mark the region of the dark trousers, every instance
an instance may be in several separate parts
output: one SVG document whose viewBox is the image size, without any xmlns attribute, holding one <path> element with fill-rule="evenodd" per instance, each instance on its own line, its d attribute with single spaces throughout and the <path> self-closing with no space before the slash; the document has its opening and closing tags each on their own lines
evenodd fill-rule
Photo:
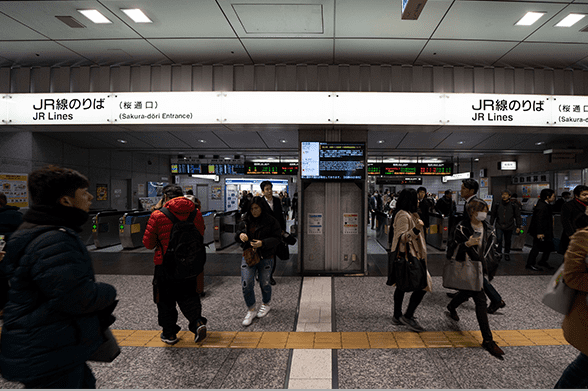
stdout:
<svg viewBox="0 0 588 391">
<path fill-rule="evenodd" d="M 483 288 L 485 293 L 490 300 L 491 304 L 498 304 L 502 301 L 502 297 L 501 296 L 492 285 L 485 276 L 483 282 Z"/>
<path fill-rule="evenodd" d="M 48 376 L 29 383 L 25 383 L 25 388 L 30 389 L 34 388 L 37 389 L 96 389 L 96 380 L 91 370 L 85 362 L 68 371 Z"/>
<path fill-rule="evenodd" d="M 371 228 L 374 229 L 376 222 L 376 218 L 377 212 L 373 211 L 369 213 L 371 213 Z"/>
<path fill-rule="evenodd" d="M 178 312 L 176 308 L 176 303 L 189 322 L 189 330 L 195 333 L 200 325 L 207 323 L 207 319 L 201 316 L 202 308 L 200 300 L 200 296 L 197 290 L 197 278 L 192 278 L 180 280 L 176 280 L 166 279 L 160 265 L 156 265 L 155 275 L 153 283 L 154 293 L 154 301 L 157 305 L 158 311 L 158 324 L 163 328 L 163 332 L 166 336 L 170 336 L 174 335 L 182 329 L 177 325 L 178 316 Z"/>
<path fill-rule="evenodd" d="M 550 255 L 551 249 L 550 251 L 551 246 L 546 245 L 545 241 L 543 241 L 535 237 L 533 240 L 533 245 L 531 250 L 528 256 L 526 264 L 528 266 L 534 266 L 536 262 L 536 259 L 540 251 L 542 251 L 542 256 L 539 262 L 541 264 L 547 263 Z"/>
<path fill-rule="evenodd" d="M 498 245 L 498 252 L 502 254 L 502 242 L 504 237 L 504 252 L 505 254 L 509 254 L 511 249 L 511 244 L 512 240 L 513 230 L 501 230 L 500 228 L 496 228 L 496 233 Z"/>
<path fill-rule="evenodd" d="M 421 302 L 425 295 L 426 291 L 422 290 L 417 290 L 412 292 L 409 302 L 408 307 L 404 315 L 407 318 L 412 318 L 418 306 Z M 402 307 L 404 296 L 406 292 L 403 291 L 397 287 L 394 293 L 394 317 L 397 319 L 402 316 Z"/>
<path fill-rule="evenodd" d="M 588 388 L 588 356 L 582 353 L 580 353 L 577 357 L 564 371 L 554 388 L 559 389 L 577 389 Z"/>
<path fill-rule="evenodd" d="M 470 298 L 474 299 L 476 315 L 483 338 L 484 341 L 493 341 L 492 333 L 490 329 L 487 315 L 486 296 L 483 290 L 481 291 L 475 291 L 459 290 L 456 296 L 449 303 L 448 307 L 455 309 Z"/>
</svg>

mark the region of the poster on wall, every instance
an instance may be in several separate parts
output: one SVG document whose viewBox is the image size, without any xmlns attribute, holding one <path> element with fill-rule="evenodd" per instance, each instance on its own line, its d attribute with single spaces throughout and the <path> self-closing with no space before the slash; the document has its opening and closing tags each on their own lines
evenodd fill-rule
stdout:
<svg viewBox="0 0 588 391">
<path fill-rule="evenodd" d="M 531 186 L 522 186 L 522 197 L 525 198 L 530 198 L 531 196 Z"/>
<path fill-rule="evenodd" d="M 479 187 L 483 188 L 487 188 L 488 186 L 488 178 L 480 178 L 480 185 Z"/>
<path fill-rule="evenodd" d="M 7 204 L 21 208 L 25 208 L 29 206 L 28 199 L 28 187 L 27 182 L 28 178 L 28 174 L 0 174 L 0 190 L 7 198 Z"/>
<path fill-rule="evenodd" d="M 222 200 L 222 186 L 218 185 L 219 186 L 211 186 L 211 200 Z"/>
<path fill-rule="evenodd" d="M 359 232 L 359 218 L 357 213 L 344 213 L 343 216 L 343 234 L 358 234 Z"/>
<path fill-rule="evenodd" d="M 145 197 L 145 184 L 138 184 L 137 187 L 137 195 L 140 197 Z"/>
<path fill-rule="evenodd" d="M 238 208 L 239 195 L 238 194 L 237 186 L 230 185 L 225 187 L 225 211 L 230 211 L 237 210 Z"/>
<path fill-rule="evenodd" d="M 164 187 L 169 184 L 166 182 L 147 182 L 147 192 L 148 192 L 147 196 L 150 197 L 161 197 L 162 195 L 163 187 Z"/>
<path fill-rule="evenodd" d="M 308 224 L 307 233 L 311 235 L 322 235 L 323 233 L 323 215 L 318 213 L 308 213 L 308 219 L 307 217 Z"/>
<path fill-rule="evenodd" d="M 97 184 L 96 187 L 96 201 L 107 201 L 108 199 L 108 185 L 106 184 Z"/>
</svg>

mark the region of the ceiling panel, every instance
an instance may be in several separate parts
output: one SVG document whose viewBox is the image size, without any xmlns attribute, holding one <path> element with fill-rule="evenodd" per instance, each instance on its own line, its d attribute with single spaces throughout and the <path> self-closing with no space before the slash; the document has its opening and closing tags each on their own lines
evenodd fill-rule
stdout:
<svg viewBox="0 0 588 391">
<path fill-rule="evenodd" d="M 415 149 L 413 150 L 433 149 L 446 138 L 451 134 L 449 133 L 436 132 L 432 133 L 408 133 L 407 135 L 398 146 L 397 148 L 404 149 Z"/>
<path fill-rule="evenodd" d="M 285 149 L 293 149 L 298 150 L 298 131 L 261 131 L 256 133 L 262 138 L 264 142 L 269 148 L 274 150 Z"/>
<path fill-rule="evenodd" d="M 133 131 L 128 133 L 134 137 L 148 144 L 154 148 L 187 148 L 190 146 L 188 144 L 174 136 L 172 133 L 163 131 L 155 132 L 147 132 Z"/>
<path fill-rule="evenodd" d="M 477 41 L 438 40 L 429 41 L 414 64 L 421 64 L 444 65 L 449 64 L 456 65 L 490 66 L 503 56 L 517 44 L 517 42 Z"/>
<path fill-rule="evenodd" d="M 553 16 L 563 8 L 566 4 L 556 4 L 544 3 L 538 4 L 530 2 L 460 1 L 454 3 L 433 36 L 436 39 L 458 39 L 487 40 L 504 40 L 509 41 L 522 40 L 534 31 L 540 24 Z M 547 13 L 533 26 L 515 26 L 516 22 L 529 11 L 543 11 Z"/>
<path fill-rule="evenodd" d="M 8 17 L 4 14 L 0 13 L 0 39 L 3 40 L 41 40 L 47 38 L 32 29 L 13 19 Z M 2 11 L 4 1 L 0 5 L 0 12 Z"/>
<path fill-rule="evenodd" d="M 552 42 L 571 43 L 586 43 L 588 40 L 588 33 L 579 31 L 588 25 L 588 19 L 586 16 L 575 25 L 569 28 L 557 27 L 553 26 L 556 24 L 570 13 L 588 14 L 588 4 L 571 4 L 564 9 L 526 39 L 526 41 Z"/>
<path fill-rule="evenodd" d="M 368 131 L 368 149 L 371 150 L 384 149 L 397 148 L 400 142 L 406 137 L 407 133 L 401 132 L 372 131 Z"/>
<path fill-rule="evenodd" d="M 11 41 L 9 42 L 0 42 L 1 47 L 0 54 L 1 56 L 11 62 L 11 66 L 19 66 L 23 67 L 36 66 L 63 66 L 88 65 L 87 59 L 55 42 L 51 41 Z"/>
<path fill-rule="evenodd" d="M 320 38 L 298 38 L 294 39 L 282 38 L 278 39 L 272 38 L 257 39 L 253 38 L 242 38 L 241 41 L 255 63 L 285 63 L 294 64 L 301 63 L 308 64 L 333 63 L 333 40 Z"/>
<path fill-rule="evenodd" d="M 234 33 L 220 9 L 214 0 L 175 0 L 171 1 L 151 0 L 132 1 L 114 0 L 102 0 L 101 2 L 113 13 L 128 24 L 142 36 L 146 38 L 184 38 L 207 37 L 235 37 Z M 138 24 L 131 21 L 120 9 L 125 8 L 132 8 L 138 6 L 154 22 L 149 24 Z"/>
<path fill-rule="evenodd" d="M 228 148 L 227 144 L 222 141 L 214 132 L 212 129 L 210 130 L 186 131 L 170 131 L 170 133 L 187 144 L 191 147 L 195 149 L 196 152 L 201 149 L 212 149 L 210 148 L 224 149 Z"/>
<path fill-rule="evenodd" d="M 267 149 L 267 146 L 257 132 L 248 132 L 244 131 L 240 132 L 228 131 L 215 131 L 215 134 L 225 143 L 234 149 L 245 149 L 252 148 L 263 149 Z"/>
<path fill-rule="evenodd" d="M 220 39 L 150 39 L 149 42 L 168 57 L 175 64 L 249 64 L 252 62 L 238 39 L 234 38 Z"/>
<path fill-rule="evenodd" d="M 500 66 L 505 66 L 509 65 L 517 67 L 545 67 L 566 68 L 585 58 L 588 54 L 588 44 L 561 44 L 555 45 L 547 43 L 531 43 L 523 42 L 498 61 L 495 65 Z"/>
<path fill-rule="evenodd" d="M 60 43 L 83 56 L 98 64 L 111 65 L 150 64 L 162 64 L 170 61 L 156 49 L 146 41 L 142 39 L 126 40 L 119 40 L 61 41 Z"/>
<path fill-rule="evenodd" d="M 0 11 L 4 12 L 24 24 L 53 40 L 73 38 L 80 39 L 139 38 L 140 36 L 103 6 L 100 1 L 89 0 L 85 1 L 0 1 Z M 96 9 L 113 22 L 110 24 L 95 24 L 78 12 L 77 9 Z M 54 16 L 71 16 L 87 27 L 85 28 L 70 28 Z"/>
<path fill-rule="evenodd" d="M 365 1 L 349 0 L 337 0 L 336 14 L 337 18 L 336 33 L 336 38 L 365 38 L 369 37 L 378 38 L 429 38 L 451 4 L 451 1 L 428 1 L 418 20 L 401 20 L 401 3 L 388 0 L 371 0 L 368 7 Z"/>
<path fill-rule="evenodd" d="M 489 137 L 479 144 L 474 146 L 473 145 L 473 149 L 491 150 L 502 150 L 513 149 L 515 145 L 520 143 L 530 136 L 527 134 L 514 134 L 510 133 L 508 134 L 494 134 Z"/>
<path fill-rule="evenodd" d="M 59 140 L 69 145 L 73 145 L 81 148 L 92 149 L 115 149 L 120 143 L 115 144 L 104 141 L 102 135 L 103 133 L 92 134 L 86 133 L 62 132 L 39 132 L 48 137 Z"/>
<path fill-rule="evenodd" d="M 425 44 L 427 40 L 391 39 L 335 39 L 335 63 L 354 64 L 412 64 Z"/>
<path fill-rule="evenodd" d="M 104 133 L 94 134 L 95 138 L 99 136 L 101 140 L 107 143 L 118 146 L 114 149 L 126 150 L 133 149 L 155 149 L 152 145 L 145 142 L 135 137 L 129 132 L 102 132 Z M 119 139 L 127 141 L 126 143 L 121 143 L 118 141 Z"/>
<path fill-rule="evenodd" d="M 475 146 L 484 141 L 488 139 L 492 135 L 485 133 L 463 132 L 453 132 L 446 138 L 436 147 L 439 149 L 447 149 L 458 150 L 471 149 Z"/>
</svg>

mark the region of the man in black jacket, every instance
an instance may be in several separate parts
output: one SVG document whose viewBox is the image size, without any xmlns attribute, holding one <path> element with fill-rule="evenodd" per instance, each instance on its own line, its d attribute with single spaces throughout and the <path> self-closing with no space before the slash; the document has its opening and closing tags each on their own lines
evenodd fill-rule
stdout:
<svg viewBox="0 0 588 391">
<path fill-rule="evenodd" d="M 555 192 L 551 189 L 543 189 L 540 194 L 540 198 L 534 209 L 530 226 L 528 232 L 533 238 L 533 245 L 526 262 L 526 268 L 535 271 L 543 271 L 540 267 L 534 266 L 539 252 L 542 252 L 542 257 L 538 264 L 548 269 L 554 269 L 547 262 L 551 251 L 553 251 L 553 225 L 552 206 L 549 204 L 555 200 Z"/>
<path fill-rule="evenodd" d="M 558 253 L 565 254 L 571 237 L 579 227 L 577 223 L 578 217 L 585 215 L 586 210 L 588 203 L 588 186 L 582 185 L 578 185 L 573 189 L 574 199 L 564 203 L 561 207 L 562 234 Z"/>
<path fill-rule="evenodd" d="M 286 223 L 285 218 L 282 207 L 281 201 L 279 197 L 273 196 L 273 184 L 269 181 L 263 181 L 260 185 L 263 194 L 263 198 L 267 203 L 272 212 L 273 217 L 278 221 L 282 231 L 282 235 L 286 230 Z M 274 254 L 274 260 L 273 264 L 272 273 L 270 280 L 271 285 L 276 285 L 276 282 L 273 277 L 273 273 L 275 272 L 276 264 L 276 258 Z"/>
<path fill-rule="evenodd" d="M 510 201 L 511 193 L 509 190 L 503 190 L 501 196 L 501 200 L 493 205 L 491 212 L 491 217 L 490 224 L 492 225 L 496 224 L 496 231 L 498 246 L 498 252 L 502 253 L 502 242 L 504 237 L 504 257 L 505 261 L 510 261 L 511 240 L 514 230 L 522 225 L 522 221 L 520 211 L 518 205 Z"/>
<path fill-rule="evenodd" d="M 29 174 L 28 185 L 33 204 L 24 217 L 24 222 L 12 236 L 7 246 L 7 255 L 1 264 L 10 279 L 10 294 L 5 309 L 1 340 L 0 367 L 2 375 L 6 380 L 23 382 L 26 388 L 95 388 L 96 380 L 86 362 L 104 341 L 103 332 L 114 320 L 110 314 L 116 304 L 116 289 L 108 284 L 96 282 L 89 254 L 79 236 L 80 228 L 88 218 L 88 213 L 93 197 L 87 190 L 89 181 L 77 171 L 50 166 Z"/>
<path fill-rule="evenodd" d="M 4 235 L 4 241 L 7 242 L 14 231 L 16 231 L 23 221 L 21 212 L 20 212 L 18 207 L 7 204 L 7 198 L 4 193 L 0 193 L 0 235 Z M 0 273 L 0 315 L 8 299 L 8 291 L 9 287 L 7 278 Z"/>
</svg>

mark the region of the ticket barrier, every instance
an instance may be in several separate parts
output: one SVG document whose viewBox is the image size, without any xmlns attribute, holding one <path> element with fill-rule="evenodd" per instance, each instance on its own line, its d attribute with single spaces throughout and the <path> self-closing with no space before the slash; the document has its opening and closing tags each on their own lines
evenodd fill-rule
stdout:
<svg viewBox="0 0 588 391">
<path fill-rule="evenodd" d="M 388 215 L 382 212 L 377 212 L 376 217 L 376 240 L 384 249 L 389 250 L 389 242 L 388 244 L 390 226 L 393 222 L 388 216 Z"/>
<path fill-rule="evenodd" d="M 533 242 L 533 235 L 527 235 L 528 229 L 531 223 L 532 219 L 532 214 L 525 214 L 524 211 L 521 215 L 523 222 L 523 229 L 524 233 L 517 236 L 522 236 L 522 238 L 517 237 L 513 238 L 513 242 L 512 249 L 517 250 L 522 250 L 524 244 L 532 248 Z M 557 242 L 561 237 L 563 230 L 561 219 L 561 215 L 559 213 L 553 215 L 554 227 L 553 229 L 554 237 Z M 515 241 L 517 246 L 515 248 Z M 520 240 L 522 244 L 519 243 Z"/>
<path fill-rule="evenodd" d="M 119 220 L 119 236 L 123 249 L 130 249 L 142 246 L 142 241 L 147 223 L 151 215 L 151 212 L 145 211 L 134 211 L 125 213 Z"/>
<path fill-rule="evenodd" d="M 218 250 L 229 246 L 235 243 L 235 234 L 237 231 L 237 211 L 231 211 L 229 212 L 220 212 L 215 214 L 213 227 L 214 227 L 213 233 L 215 246 L 216 250 Z"/>
<path fill-rule="evenodd" d="M 449 217 L 444 217 L 440 214 L 436 213 L 430 213 L 429 218 L 429 226 L 428 231 L 426 235 L 426 242 L 432 246 L 442 251 L 446 251 L 449 234 Z"/>
<path fill-rule="evenodd" d="M 102 248 L 119 244 L 121 244 L 119 232 L 119 220 L 124 214 L 133 211 L 100 211 L 92 219 L 92 234 L 96 248 Z"/>
<path fill-rule="evenodd" d="M 202 214 L 205 226 L 206 227 L 204 237 L 204 244 L 207 245 L 213 242 L 214 242 L 214 219 L 216 214 L 216 210 L 211 210 L 213 211 L 202 212 Z"/>
<path fill-rule="evenodd" d="M 81 227 L 83 232 L 80 232 L 80 237 L 82 241 L 86 246 L 94 244 L 93 232 L 92 228 L 94 223 L 93 222 L 93 218 L 96 214 L 100 212 L 111 211 L 115 211 L 115 209 L 105 209 L 101 210 L 90 210 L 88 213 L 89 217 L 86 221 Z"/>
</svg>

